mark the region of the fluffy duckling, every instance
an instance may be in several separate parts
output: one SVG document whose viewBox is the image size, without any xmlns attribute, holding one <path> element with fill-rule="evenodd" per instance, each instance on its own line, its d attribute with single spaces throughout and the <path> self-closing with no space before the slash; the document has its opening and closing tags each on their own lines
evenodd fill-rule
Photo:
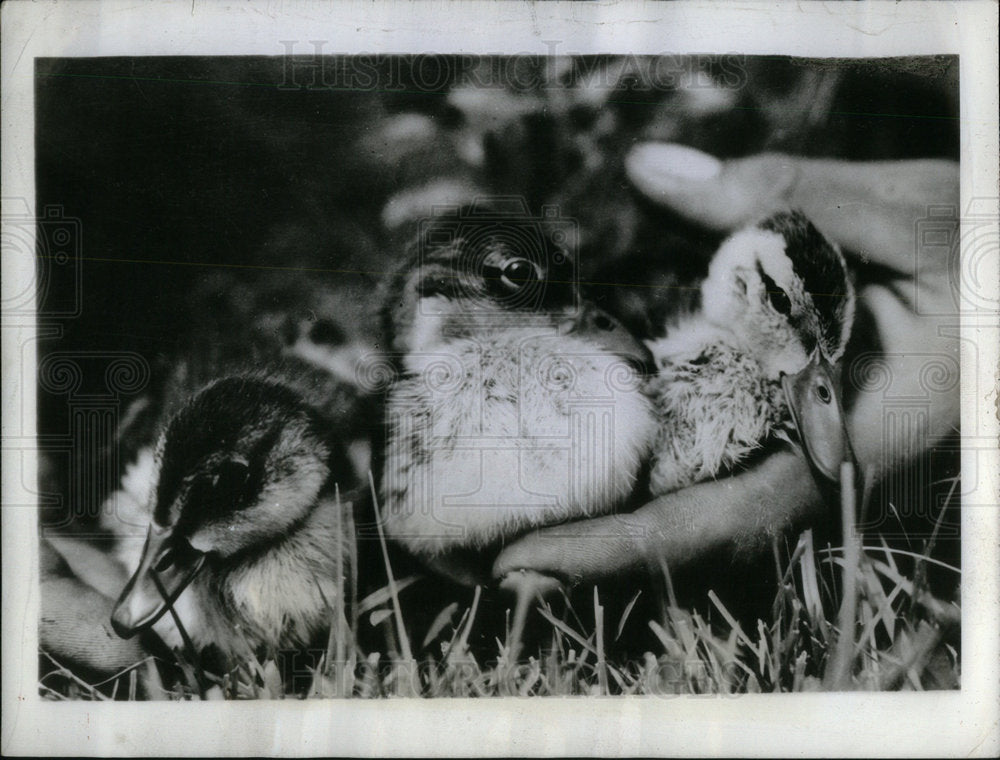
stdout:
<svg viewBox="0 0 1000 760">
<path fill-rule="evenodd" d="M 169 415 L 152 452 L 147 450 L 126 476 L 120 501 L 130 501 L 148 520 L 147 538 L 138 559 L 133 544 L 121 542 L 121 553 L 130 557 L 134 573 L 116 603 L 111 621 L 118 635 L 126 638 L 152 626 L 169 645 L 181 646 L 181 637 L 168 612 L 171 606 L 198 651 L 213 645 L 227 658 L 309 645 L 329 623 L 331 606 L 337 602 L 337 576 L 347 555 L 344 526 L 350 524 L 334 497 L 334 485 L 349 483 L 354 476 L 328 416 L 308 396 L 274 373 L 254 372 L 228 376 L 208 383 Z"/>
<path fill-rule="evenodd" d="M 815 471 L 827 481 L 837 481 L 840 463 L 852 457 L 843 419 L 837 375 L 832 368 L 843 356 L 853 323 L 854 295 L 844 257 L 800 212 L 780 213 L 732 235 L 715 255 L 701 289 L 701 308 L 671 329 L 666 337 L 650 344 L 659 371 L 647 381 L 646 391 L 655 403 L 660 424 L 654 448 L 649 486 L 653 495 L 667 493 L 732 469 L 772 437 L 788 438 L 794 425 Z"/>
<path fill-rule="evenodd" d="M 568 253 L 537 225 L 524 224 L 522 215 L 444 220 L 428 229 L 417 244 L 411 264 L 392 281 L 385 316 L 390 347 L 398 358 L 398 377 L 389 390 L 386 405 L 386 441 L 381 471 L 383 516 L 387 533 L 419 557 L 432 558 L 457 549 L 475 552 L 533 527 L 611 511 L 633 492 L 641 462 L 648 457 L 656 423 L 651 402 L 642 392 L 639 380 L 651 358 L 647 349 L 616 320 L 580 297 L 575 280 L 575 265 Z"/>
</svg>

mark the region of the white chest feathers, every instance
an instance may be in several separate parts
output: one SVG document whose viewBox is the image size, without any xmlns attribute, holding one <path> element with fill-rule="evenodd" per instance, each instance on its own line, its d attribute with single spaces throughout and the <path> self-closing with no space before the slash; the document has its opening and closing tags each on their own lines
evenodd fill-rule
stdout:
<svg viewBox="0 0 1000 760">
<path fill-rule="evenodd" d="M 523 329 L 505 331 L 482 343 L 472 340 L 451 341 L 410 356 L 406 369 L 410 374 L 393 388 L 388 404 L 388 446 L 382 489 L 387 532 L 417 553 L 432 554 L 453 547 L 476 547 L 539 526 L 610 511 L 632 491 L 639 468 L 649 453 L 657 427 L 651 403 L 641 392 L 639 378 L 624 361 L 572 336 L 558 335 L 553 330 Z"/>
<path fill-rule="evenodd" d="M 652 454 L 649 489 L 654 496 L 664 494 L 723 473 L 742 461 L 755 450 L 788 419 L 787 407 L 778 381 L 730 330 L 695 319 L 671 335 L 650 345 L 659 373 L 648 380 L 646 390 L 657 410 L 659 428 Z"/>
</svg>

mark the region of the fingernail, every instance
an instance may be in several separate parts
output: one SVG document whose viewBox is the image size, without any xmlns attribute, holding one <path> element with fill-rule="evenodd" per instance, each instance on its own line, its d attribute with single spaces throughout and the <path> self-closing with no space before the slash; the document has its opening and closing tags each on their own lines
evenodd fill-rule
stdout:
<svg viewBox="0 0 1000 760">
<path fill-rule="evenodd" d="M 722 162 L 710 155 L 695 149 L 681 145 L 668 143 L 644 143 L 634 148 L 626 158 L 626 169 L 632 178 L 642 178 L 654 182 L 665 179 L 676 179 L 692 181 L 705 181 L 713 179 L 721 173 Z"/>
</svg>

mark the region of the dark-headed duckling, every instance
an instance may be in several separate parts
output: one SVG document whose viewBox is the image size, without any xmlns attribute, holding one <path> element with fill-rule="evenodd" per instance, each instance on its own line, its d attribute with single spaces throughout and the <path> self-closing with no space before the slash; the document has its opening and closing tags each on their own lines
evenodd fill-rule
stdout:
<svg viewBox="0 0 1000 760">
<path fill-rule="evenodd" d="M 130 554 L 134 573 L 115 606 L 112 621 L 117 634 L 127 637 L 152 626 L 169 645 L 181 646 L 181 638 L 168 611 L 170 605 L 197 649 L 214 645 L 226 657 L 307 646 L 330 623 L 332 606 L 337 602 L 337 579 L 347 556 L 344 526 L 349 524 L 335 495 L 335 485 L 350 483 L 354 476 L 329 418 L 281 376 L 259 372 L 229 376 L 210 382 L 186 401 L 167 420 L 153 450 L 142 453 L 123 481 L 121 499 L 146 516 L 149 531 L 139 556 L 134 543 L 122 542 L 121 554 Z"/>
</svg>

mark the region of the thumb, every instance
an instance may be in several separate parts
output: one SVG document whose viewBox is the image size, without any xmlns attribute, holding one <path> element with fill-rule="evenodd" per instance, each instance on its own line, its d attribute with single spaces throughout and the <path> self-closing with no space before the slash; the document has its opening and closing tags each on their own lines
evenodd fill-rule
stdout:
<svg viewBox="0 0 1000 760">
<path fill-rule="evenodd" d="M 708 228 L 725 232 L 791 207 L 800 208 L 827 237 L 861 257 L 912 278 L 915 257 L 922 244 L 919 231 L 930 207 L 959 208 L 959 169 L 955 161 L 932 159 L 856 162 L 833 159 L 809 159 L 774 153 L 722 161 L 694 149 L 670 143 L 645 143 L 634 147 L 624 161 L 629 178 L 645 196 Z M 938 271 L 947 268 L 947 256 L 923 256 Z"/>
<path fill-rule="evenodd" d="M 797 177 L 797 163 L 792 157 L 776 154 L 766 154 L 736 161 L 723 162 L 696 149 L 669 143 L 643 143 L 632 149 L 625 159 L 625 168 L 630 179 L 641 192 L 656 203 L 668 207 L 693 221 L 718 231 L 728 231 L 750 221 L 756 220 L 788 206 L 788 199 Z"/>
</svg>

